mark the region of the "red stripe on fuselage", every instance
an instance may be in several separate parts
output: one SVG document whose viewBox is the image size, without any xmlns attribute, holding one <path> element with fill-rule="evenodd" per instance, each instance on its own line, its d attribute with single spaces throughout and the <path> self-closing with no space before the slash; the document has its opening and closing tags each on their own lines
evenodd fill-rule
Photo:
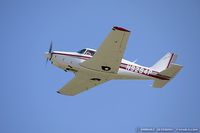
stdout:
<svg viewBox="0 0 200 133">
<path fill-rule="evenodd" d="M 62 55 L 75 57 L 86 58 L 88 59 L 92 57 L 90 57 L 80 55 L 76 55 L 63 53 L 57 53 L 53 52 L 52 54 L 55 54 Z"/>
<path fill-rule="evenodd" d="M 57 53 L 53 52 L 52 54 L 65 55 L 65 56 L 78 57 L 80 59 L 86 60 L 91 58 L 93 56 L 90 57 L 81 55 L 77 55 L 62 53 Z M 169 80 L 170 78 L 170 77 L 163 75 L 158 74 L 156 75 L 150 74 L 148 75 L 141 73 L 140 74 L 152 77 L 157 78 L 163 80 Z M 119 68 L 126 70 L 127 70 L 126 67 L 122 66 L 121 65 L 126 65 L 126 66 L 131 64 L 121 63 L 121 64 Z M 152 72 L 159 73 L 155 71 L 154 71 Z"/>
</svg>

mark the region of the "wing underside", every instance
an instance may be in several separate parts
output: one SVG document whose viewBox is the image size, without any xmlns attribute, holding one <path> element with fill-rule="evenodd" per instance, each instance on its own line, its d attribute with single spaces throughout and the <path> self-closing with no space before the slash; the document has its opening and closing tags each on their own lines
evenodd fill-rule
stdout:
<svg viewBox="0 0 200 133">
<path fill-rule="evenodd" d="M 128 39 L 129 35 L 130 35 L 130 31 L 120 27 L 113 27 L 112 30 L 103 42 L 93 57 L 80 64 L 80 65 L 84 67 L 88 71 L 79 71 L 74 74 L 76 74 L 74 78 L 62 88 L 57 92 L 66 95 L 75 95 L 80 93 L 105 82 L 112 79 L 113 78 L 109 78 L 109 75 L 115 73 L 113 74 L 117 73 L 120 65 Z"/>
<path fill-rule="evenodd" d="M 74 78 L 68 83 L 57 92 L 64 95 L 70 95 L 72 96 L 78 94 L 91 88 L 98 85 L 103 83 L 109 80 L 109 78 L 105 76 L 93 73 L 88 73 L 79 71 L 79 72 L 76 73 Z"/>
<path fill-rule="evenodd" d="M 81 66 L 85 67 L 86 68 L 98 71 L 112 73 L 117 73 L 124 53 L 128 39 L 129 35 L 130 35 L 130 31 L 127 30 L 119 27 L 113 27 L 112 30 L 106 38 L 98 49 L 94 56 L 90 59 L 82 63 Z"/>
</svg>

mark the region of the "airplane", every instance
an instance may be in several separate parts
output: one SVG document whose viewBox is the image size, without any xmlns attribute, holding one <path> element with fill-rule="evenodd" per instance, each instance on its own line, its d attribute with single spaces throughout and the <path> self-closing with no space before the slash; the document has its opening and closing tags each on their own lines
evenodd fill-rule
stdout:
<svg viewBox="0 0 200 133">
<path fill-rule="evenodd" d="M 174 78 L 177 73 L 182 69 L 182 66 L 175 63 L 177 56 L 175 53 L 171 53 L 169 52 L 151 67 L 146 67 L 127 60 L 122 58 L 123 56 L 129 36 L 131 32 L 123 27 L 114 26 L 111 31 L 97 50 L 92 49 L 88 48 L 81 49 L 79 52 L 74 52 L 52 51 L 52 41 L 50 45 L 49 51 L 45 53 L 46 62 L 50 61 L 52 64 L 65 71 L 70 71 L 74 73 L 75 77 L 68 83 L 57 92 L 60 94 L 72 96 L 76 95 L 89 89 L 113 79 L 117 79 L 148 80 L 153 80 L 154 82 L 152 86 L 156 88 L 161 88 L 167 84 L 170 80 Z"/>
</svg>

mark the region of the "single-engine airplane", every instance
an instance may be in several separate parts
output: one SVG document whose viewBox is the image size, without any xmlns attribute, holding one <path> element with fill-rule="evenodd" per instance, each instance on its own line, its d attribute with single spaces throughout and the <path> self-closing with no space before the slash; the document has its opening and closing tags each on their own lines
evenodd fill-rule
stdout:
<svg viewBox="0 0 200 133">
<path fill-rule="evenodd" d="M 177 57 L 176 53 L 168 53 L 156 63 L 150 67 L 146 67 L 124 59 L 122 58 L 125 50 L 126 46 L 130 33 L 130 31 L 124 28 L 120 27 L 114 26 L 109 34 L 98 49 L 96 50 L 88 48 L 83 49 L 77 52 L 52 51 L 52 42 L 50 45 L 49 51 L 45 53 L 45 57 L 54 65 L 60 68 L 65 71 L 71 71 L 75 73 L 75 77 L 73 79 L 57 92 L 64 95 L 70 95 L 72 96 L 78 94 L 91 88 L 98 85 L 113 79 L 125 79 L 150 80 L 154 80 L 153 87 L 157 88 L 161 88 L 171 80 L 181 70 L 182 66 L 174 63 Z"/>
</svg>

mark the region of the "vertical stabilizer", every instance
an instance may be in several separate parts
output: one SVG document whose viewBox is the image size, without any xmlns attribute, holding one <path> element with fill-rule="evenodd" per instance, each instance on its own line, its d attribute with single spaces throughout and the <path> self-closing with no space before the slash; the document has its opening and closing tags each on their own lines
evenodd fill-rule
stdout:
<svg viewBox="0 0 200 133">
<path fill-rule="evenodd" d="M 160 72 L 166 69 L 171 67 L 171 64 L 175 62 L 177 57 L 177 55 L 173 53 L 169 53 L 171 52 L 168 53 L 157 62 L 156 61 L 156 65 L 155 63 L 151 68 L 153 70 Z"/>
</svg>

